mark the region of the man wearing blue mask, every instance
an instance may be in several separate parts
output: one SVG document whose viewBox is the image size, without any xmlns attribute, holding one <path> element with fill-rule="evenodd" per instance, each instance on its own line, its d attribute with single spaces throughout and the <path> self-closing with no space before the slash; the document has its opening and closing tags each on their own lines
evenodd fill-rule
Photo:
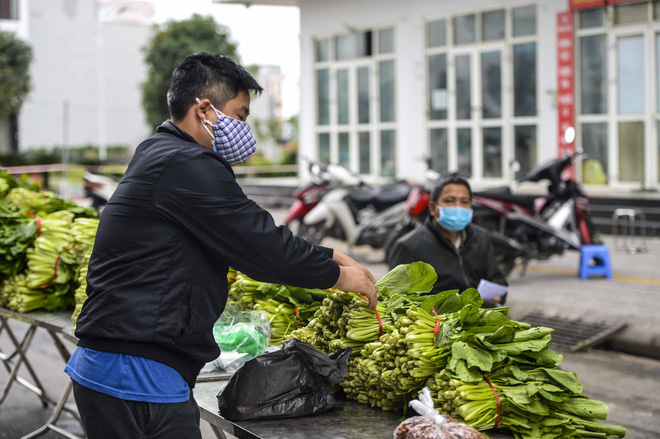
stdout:
<svg viewBox="0 0 660 439">
<path fill-rule="evenodd" d="M 87 297 L 77 322 L 78 346 L 65 369 L 73 381 L 73 390 L 87 438 L 200 438 L 200 413 L 191 392 L 201 368 L 220 354 L 211 329 L 224 309 L 228 294 L 227 273 L 230 266 L 258 280 L 309 288 L 337 288 L 367 295 L 371 309 L 376 307 L 375 281 L 370 272 L 345 254 L 312 244 L 294 236 L 286 227 L 276 226 L 271 215 L 247 197 L 236 181 L 231 166 L 245 160 L 256 151 L 256 143 L 247 124 L 251 94 L 258 94 L 263 90 L 247 71 L 227 57 L 204 53 L 188 55 L 173 73 L 167 99 L 171 118 L 157 128 L 157 133 L 138 146 L 127 170 L 101 216 L 87 275 Z"/>
<path fill-rule="evenodd" d="M 423 226 L 403 236 L 394 245 L 390 262 L 391 268 L 397 265 L 420 261 L 428 263 L 436 270 L 438 277 L 431 294 L 454 289 L 464 290 L 471 287 L 478 287 L 482 280 L 505 286 L 508 285 L 495 260 L 492 244 L 489 235 L 480 228 L 470 225 L 472 218 L 472 192 L 468 180 L 457 174 L 453 174 L 437 182 L 431 192 L 431 200 L 429 204 L 430 218 Z M 498 306 L 504 303 L 506 294 L 485 301 L 485 306 Z"/>
</svg>

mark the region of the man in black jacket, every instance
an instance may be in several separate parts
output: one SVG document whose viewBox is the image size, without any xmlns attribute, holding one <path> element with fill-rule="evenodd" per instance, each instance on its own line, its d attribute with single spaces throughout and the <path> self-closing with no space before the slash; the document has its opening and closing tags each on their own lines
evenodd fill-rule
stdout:
<svg viewBox="0 0 660 439">
<path fill-rule="evenodd" d="M 390 261 L 390 268 L 400 264 L 422 261 L 431 264 L 439 275 L 431 294 L 454 289 L 464 290 L 471 287 L 477 287 L 481 279 L 505 286 L 508 285 L 495 260 L 490 236 L 480 228 L 470 225 L 472 214 L 472 192 L 468 181 L 460 175 L 453 174 L 438 182 L 431 191 L 431 201 L 429 205 L 430 217 L 423 226 L 405 235 L 394 244 Z M 485 302 L 486 306 L 496 306 L 504 303 L 506 294 Z"/>
<path fill-rule="evenodd" d="M 139 144 L 124 176 L 102 214 L 87 275 L 87 297 L 77 322 L 78 346 L 65 370 L 74 381 L 74 394 L 88 438 L 103 437 L 200 437 L 199 411 L 190 391 L 202 366 L 220 355 L 211 330 L 224 308 L 228 295 L 227 274 L 229 266 L 262 281 L 312 288 L 336 288 L 366 294 L 373 310 L 376 304 L 375 280 L 370 272 L 349 257 L 331 249 L 312 245 L 292 235 L 288 228 L 275 226 L 272 216 L 244 195 L 230 166 L 248 158 L 257 147 L 247 124 L 251 93 L 258 94 L 263 90 L 247 71 L 226 57 L 202 53 L 188 56 L 174 72 L 167 96 L 171 119 L 159 126 L 155 135 Z"/>
</svg>

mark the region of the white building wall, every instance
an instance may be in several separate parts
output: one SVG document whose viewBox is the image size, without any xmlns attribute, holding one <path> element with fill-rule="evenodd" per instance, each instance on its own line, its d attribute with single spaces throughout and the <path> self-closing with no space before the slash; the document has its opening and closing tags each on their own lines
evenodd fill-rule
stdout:
<svg viewBox="0 0 660 439">
<path fill-rule="evenodd" d="M 397 123 L 397 173 L 399 177 L 420 181 L 426 166 L 416 159 L 427 151 L 429 141 L 427 125 L 427 82 L 425 44 L 425 23 L 428 18 L 439 18 L 479 10 L 510 6 L 537 5 L 537 61 L 538 149 L 537 162 L 556 155 L 558 148 L 555 96 L 556 88 L 556 14 L 567 9 L 567 2 L 555 0 L 463 0 L 459 2 L 428 0 L 415 0 L 404 2 L 393 0 L 336 0 L 332 1 L 301 1 L 301 85 L 300 156 L 317 157 L 315 131 L 316 122 L 315 103 L 314 37 L 348 32 L 351 27 L 359 30 L 390 25 L 395 27 Z M 503 153 L 505 161 L 513 156 L 513 132 L 504 136 Z M 504 99 L 509 99 L 512 92 L 510 85 L 505 91 Z M 300 174 L 305 177 L 306 167 L 301 162 Z"/>
<path fill-rule="evenodd" d="M 21 149 L 56 146 L 63 143 L 63 111 L 65 99 L 69 104 L 69 146 L 92 144 L 123 144 L 133 147 L 154 130 L 147 126 L 142 108 L 139 85 L 146 77 L 146 69 L 140 49 L 147 41 L 151 33 L 150 25 L 99 23 L 97 19 L 96 1 L 86 0 L 68 0 L 64 1 L 30 0 L 29 5 L 29 36 L 26 40 L 33 46 L 34 60 L 31 72 L 33 86 L 19 117 L 19 145 Z"/>
</svg>

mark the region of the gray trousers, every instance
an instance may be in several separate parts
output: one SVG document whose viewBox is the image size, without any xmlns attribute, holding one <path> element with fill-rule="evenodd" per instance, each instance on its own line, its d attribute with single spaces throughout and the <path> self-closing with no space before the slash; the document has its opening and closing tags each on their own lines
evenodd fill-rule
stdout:
<svg viewBox="0 0 660 439">
<path fill-rule="evenodd" d="M 123 400 L 84 387 L 74 381 L 73 386 L 74 397 L 81 417 L 87 439 L 108 439 L 112 438 L 131 439 L 180 438 L 191 439 L 201 439 L 200 420 L 200 413 L 197 404 L 192 395 L 188 401 L 180 403 L 153 403 Z"/>
</svg>

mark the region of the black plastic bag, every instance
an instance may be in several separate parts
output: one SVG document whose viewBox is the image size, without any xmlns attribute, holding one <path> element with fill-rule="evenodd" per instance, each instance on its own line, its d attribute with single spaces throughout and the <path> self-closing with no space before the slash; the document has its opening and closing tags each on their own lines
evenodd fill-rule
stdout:
<svg viewBox="0 0 660 439">
<path fill-rule="evenodd" d="M 309 344 L 290 338 L 282 346 L 281 350 L 267 353 L 248 361 L 232 376 L 227 385 L 217 396 L 221 415 L 229 420 L 268 419 L 298 417 L 322 413 L 334 407 L 334 394 L 332 385 L 340 383 L 345 375 L 351 350 L 347 348 L 336 352 L 329 356 L 315 349 Z"/>
</svg>

